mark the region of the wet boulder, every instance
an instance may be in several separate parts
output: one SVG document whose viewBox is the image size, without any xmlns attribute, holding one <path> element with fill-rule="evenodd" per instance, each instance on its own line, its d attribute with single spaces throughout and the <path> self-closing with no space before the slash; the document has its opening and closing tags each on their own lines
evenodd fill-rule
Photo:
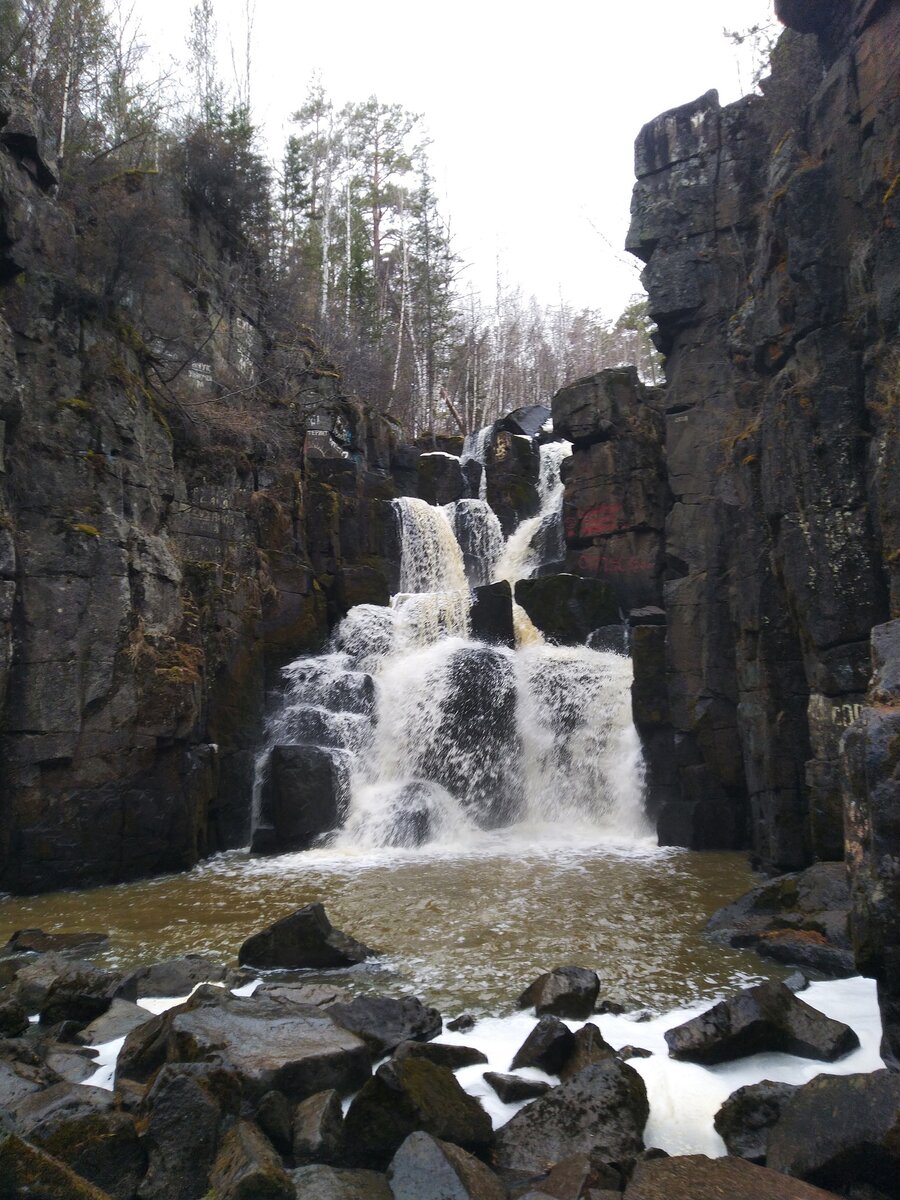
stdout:
<svg viewBox="0 0 900 1200">
<path fill-rule="evenodd" d="M 64 1164 L 14 1134 L 0 1131 L 0 1195 L 7 1197 L 38 1197 L 42 1200 L 112 1200 L 109 1194 L 78 1175 Z"/>
<path fill-rule="evenodd" d="M 853 1030 L 844 1023 L 830 1019 L 798 998 L 780 982 L 770 981 L 744 990 L 677 1027 L 666 1032 L 665 1037 L 672 1058 L 710 1065 L 762 1052 L 773 1051 L 832 1062 L 859 1046 L 859 1039 Z"/>
<path fill-rule="evenodd" d="M 456 503 L 451 511 L 455 536 L 462 552 L 467 581 L 472 588 L 490 585 L 494 570 L 503 548 L 503 535 L 496 516 L 485 500 L 470 498 Z M 477 468 L 479 479 L 482 469 L 480 464 L 470 460 L 466 467 Z M 472 496 L 478 496 L 477 486 Z"/>
<path fill-rule="evenodd" d="M 296 1169 L 289 1173 L 294 1184 L 296 1196 L 305 1200 L 393 1200 L 392 1193 L 385 1175 L 371 1170 L 361 1169 L 341 1169 L 323 1165 L 312 1165 Z"/>
<path fill-rule="evenodd" d="M 40 929 L 27 929 L 14 932 L 0 952 L 0 956 L 28 952 L 40 954 L 53 953 L 63 956 L 79 957 L 84 954 L 96 953 L 104 949 L 109 943 L 109 934 L 101 932 L 48 933 Z"/>
<path fill-rule="evenodd" d="M 48 992 L 54 983 L 71 969 L 90 971 L 98 970 L 94 964 L 65 955 L 54 951 L 50 951 L 30 960 L 17 968 L 12 986 L 12 995 L 30 1013 L 38 1012 L 44 1004 Z"/>
<path fill-rule="evenodd" d="M 596 971 L 576 966 L 563 966 L 541 975 L 520 995 L 516 1003 L 518 1008 L 534 1007 L 538 1017 L 547 1014 L 578 1020 L 586 1018 L 593 1012 L 600 985 Z"/>
<path fill-rule="evenodd" d="M 328 1015 L 334 1022 L 363 1040 L 376 1057 L 389 1053 L 403 1042 L 411 1041 L 424 1042 L 436 1037 L 442 1030 L 442 1018 L 437 1009 L 424 1005 L 417 997 L 360 996 L 349 1002 L 332 1004 L 328 1009 Z"/>
<path fill-rule="evenodd" d="M 797 1090 L 796 1085 L 763 1080 L 758 1083 L 739 1088 L 729 1096 L 715 1115 L 714 1127 L 725 1143 L 730 1154 L 765 1166 L 769 1133 L 778 1120 L 785 1105 Z"/>
<path fill-rule="evenodd" d="M 0 1044 L 0 1110 L 12 1111 L 28 1097 L 62 1081 L 58 1072 L 48 1066 L 41 1056 L 27 1042 L 7 1041 Z"/>
<path fill-rule="evenodd" d="M 62 1083 L 30 1097 L 21 1104 L 16 1113 L 17 1132 L 117 1200 L 130 1200 L 146 1170 L 146 1159 L 133 1115 L 115 1110 L 112 1094 L 101 1088 Z"/>
<path fill-rule="evenodd" d="M 421 453 L 417 465 L 417 488 L 419 498 L 433 505 L 441 505 L 454 502 L 468 495 L 470 488 L 459 457 L 439 451 Z"/>
<path fill-rule="evenodd" d="M 346 751 L 313 745 L 279 745 L 272 748 L 261 795 L 259 836 L 255 830 L 251 850 L 268 852 L 307 849 L 322 835 L 338 828 L 344 820 L 349 796 L 349 759 Z"/>
<path fill-rule="evenodd" d="M 126 978 L 135 984 L 138 998 L 151 997 L 175 997 L 189 994 L 198 984 L 207 982 L 212 983 L 237 980 L 237 973 L 212 956 L 199 954 L 188 954 L 179 957 L 137 968 Z"/>
<path fill-rule="evenodd" d="M 422 1059 L 409 1058 L 400 1062 L 391 1061 L 382 1065 L 354 1098 L 346 1115 L 345 1128 L 348 1150 L 358 1161 L 386 1165 L 409 1134 L 420 1130 L 473 1151 L 483 1151 L 492 1141 L 491 1121 L 479 1102 L 464 1091 L 451 1071 Z"/>
<path fill-rule="evenodd" d="M 599 580 L 562 573 L 531 579 L 519 580 L 515 586 L 515 600 L 524 609 L 535 626 L 551 641 L 561 645 L 573 645 L 584 644 L 595 629 L 618 622 L 619 606 L 611 587 Z"/>
<path fill-rule="evenodd" d="M 321 903 L 312 903 L 279 920 L 247 939 L 240 948 L 238 956 L 240 964 L 264 969 L 333 968 L 349 966 L 364 961 L 375 953 L 348 935 L 334 928 L 328 919 Z"/>
<path fill-rule="evenodd" d="M 83 1046 L 96 1046 L 125 1037 L 133 1030 L 152 1019 L 152 1014 L 146 1009 L 130 1001 L 115 998 L 105 1013 L 93 1021 L 77 1035 L 77 1039 Z"/>
<path fill-rule="evenodd" d="M 393 1057 L 396 1061 L 408 1058 L 424 1058 L 431 1062 L 454 1071 L 467 1067 L 488 1062 L 487 1056 L 481 1051 L 473 1047 L 434 1042 L 404 1041 L 395 1049 Z"/>
<path fill-rule="evenodd" d="M 70 1083 L 85 1083 L 97 1070 L 97 1051 L 89 1047 L 60 1042 L 51 1042 L 43 1048 L 47 1067 L 54 1071 L 64 1080 Z"/>
<path fill-rule="evenodd" d="M 604 1039 L 598 1027 L 592 1023 L 587 1023 L 574 1034 L 574 1045 L 571 1053 L 559 1071 L 560 1079 L 564 1081 L 576 1075 L 588 1065 L 614 1057 L 616 1052 Z"/>
<path fill-rule="evenodd" d="M 238 1120 L 225 1135 L 209 1176 L 212 1192 L 218 1200 L 296 1200 L 297 1193 L 293 1181 L 283 1167 L 280 1159 L 269 1141 L 256 1125 L 246 1120 Z"/>
<path fill-rule="evenodd" d="M 470 631 L 473 639 L 491 644 L 516 648 L 515 632 L 513 620 L 512 591 L 508 581 L 504 580 L 473 588 L 470 615 Z"/>
<path fill-rule="evenodd" d="M 545 1178 L 538 1181 L 540 1193 L 566 1200 L 584 1197 L 588 1200 L 611 1200 L 611 1196 L 620 1195 L 622 1187 L 622 1173 L 617 1167 L 603 1161 L 599 1156 L 586 1153 L 578 1153 L 569 1156 L 553 1166 Z"/>
<path fill-rule="evenodd" d="M 495 1134 L 494 1165 L 504 1170 L 537 1174 L 570 1155 L 581 1152 L 599 1154 L 613 1162 L 637 1155 L 643 1148 L 642 1133 L 649 1111 L 645 1085 L 639 1074 L 631 1067 L 614 1058 L 590 1066 L 521 1110 Z"/>
<path fill-rule="evenodd" d="M 8 999 L 0 1002 L 0 1038 L 16 1038 L 26 1031 L 29 1026 L 28 1016 L 24 1007 L 14 999 Z"/>
<path fill-rule="evenodd" d="M 518 1075 L 489 1072 L 485 1072 L 482 1076 L 495 1092 L 502 1102 L 507 1104 L 534 1099 L 543 1095 L 551 1089 L 552 1085 L 546 1082 L 528 1079 Z"/>
<path fill-rule="evenodd" d="M 344 1149 L 344 1122 L 340 1094 L 332 1089 L 314 1095 L 301 1102 L 294 1110 L 292 1122 L 292 1153 L 296 1163 L 314 1162 L 330 1164 L 340 1163 Z"/>
<path fill-rule="evenodd" d="M 117 1080 L 127 1077 L 141 1083 L 151 1077 L 162 1063 L 193 1063 L 207 1061 L 213 1056 L 240 1081 L 248 1100 L 260 1100 L 265 1093 L 276 1089 L 295 1102 L 332 1087 L 345 1094 L 352 1091 L 370 1076 L 371 1058 L 365 1043 L 332 1021 L 323 1010 L 283 1004 L 265 997 L 233 997 L 227 994 L 208 999 L 197 994 L 191 1001 L 152 1020 L 127 1037 L 117 1064 Z"/>
<path fill-rule="evenodd" d="M 900 1178 L 900 1075 L 883 1069 L 872 1073 L 841 1076 L 820 1075 L 797 1089 L 782 1107 L 781 1114 L 769 1133 L 767 1165 L 773 1169 L 834 1191 L 845 1192 L 852 1185 L 867 1184 L 892 1196 L 897 1195 L 897 1183 Z"/>
<path fill-rule="evenodd" d="M 393 1157 L 387 1173 L 394 1200 L 507 1200 L 507 1190 L 497 1177 L 479 1160 L 458 1147 L 420 1130 L 409 1135 Z"/>
<path fill-rule="evenodd" d="M 522 1067 L 535 1067 L 551 1074 L 558 1074 L 575 1049 L 575 1036 L 562 1021 L 553 1016 L 544 1016 L 538 1022 L 514 1056 L 510 1069 L 515 1070 Z"/>
<path fill-rule="evenodd" d="M 783 964 L 799 966 L 829 978 L 847 978 L 858 973 L 851 948 L 838 948 L 830 942 L 826 935 L 814 930 L 774 930 L 762 934 L 755 948 L 760 956 Z"/>
<path fill-rule="evenodd" d="M 233 1074 L 215 1065 L 170 1063 L 160 1070 L 142 1103 L 140 1113 L 144 1132 L 143 1143 L 148 1155 L 148 1170 L 140 1190 L 141 1200 L 179 1200 L 183 1197 L 204 1195 L 208 1188 L 209 1174 L 215 1160 L 225 1116 L 236 1116 L 240 1106 L 240 1085 Z"/>
<path fill-rule="evenodd" d="M 503 532 L 506 537 L 525 519 L 536 515 L 540 508 L 539 478 L 540 472 L 540 447 L 529 437 L 498 429 L 487 448 L 485 466 L 487 500 L 499 520 Z"/>
<path fill-rule="evenodd" d="M 496 423 L 495 429 L 534 438 L 542 432 L 544 426 L 551 418 L 551 410 L 546 405 L 535 404 L 520 407 L 503 416 Z"/>
<path fill-rule="evenodd" d="M 256 1122 L 272 1143 L 282 1154 L 286 1155 L 292 1152 L 293 1139 L 292 1124 L 293 1120 L 292 1105 L 282 1093 L 273 1089 L 263 1095 L 256 1106 L 255 1115 Z"/>
<path fill-rule="evenodd" d="M 833 1194 L 739 1158 L 726 1157 L 713 1159 L 700 1155 L 690 1155 L 654 1159 L 638 1163 L 624 1194 L 624 1200 L 721 1200 L 726 1197 L 730 1200 L 834 1200 Z"/>
<path fill-rule="evenodd" d="M 39 1008 L 41 1025 L 49 1026 L 61 1021 L 72 1021 L 84 1026 L 105 1013 L 109 1008 L 114 998 L 118 997 L 132 1001 L 136 1000 L 136 987 L 119 973 L 106 971 L 93 965 L 73 962 L 56 976 L 48 987 Z"/>
</svg>

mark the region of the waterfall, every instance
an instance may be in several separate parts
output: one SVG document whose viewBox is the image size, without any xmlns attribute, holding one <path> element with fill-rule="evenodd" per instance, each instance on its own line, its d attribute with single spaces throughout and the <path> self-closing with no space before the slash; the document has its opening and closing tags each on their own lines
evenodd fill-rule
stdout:
<svg viewBox="0 0 900 1200">
<path fill-rule="evenodd" d="M 473 460 L 481 464 L 482 468 L 479 487 L 479 497 L 480 501 L 486 501 L 487 495 L 486 456 L 488 443 L 493 431 L 493 425 L 488 425 L 466 435 L 464 439 L 463 450 L 461 457 L 461 463 Z"/>
<path fill-rule="evenodd" d="M 541 447 L 538 516 L 523 522 L 504 545 L 497 517 L 483 500 L 468 499 L 438 507 L 410 497 L 393 501 L 401 534 L 400 590 L 388 607 L 361 604 L 350 611 L 334 632 L 331 653 L 298 659 L 284 671 L 285 696 L 268 724 L 268 746 L 311 746 L 331 757 L 336 778 L 348 780 L 340 827 L 329 835 L 333 847 L 353 854 L 376 847 L 410 849 L 426 843 L 446 849 L 496 846 L 515 833 L 543 843 L 584 833 L 595 838 L 638 838 L 648 833 L 642 806 L 642 767 L 638 740 L 630 716 L 631 662 L 619 655 L 578 647 L 549 646 L 518 604 L 513 606 L 517 650 L 470 640 L 470 588 L 495 580 L 527 578 L 560 551 L 563 490 L 559 468 L 572 447 L 555 441 Z M 260 805 L 268 758 L 260 755 L 255 814 L 259 824 L 270 818 Z M 472 457 L 482 451 L 491 427 L 466 444 Z"/>
</svg>

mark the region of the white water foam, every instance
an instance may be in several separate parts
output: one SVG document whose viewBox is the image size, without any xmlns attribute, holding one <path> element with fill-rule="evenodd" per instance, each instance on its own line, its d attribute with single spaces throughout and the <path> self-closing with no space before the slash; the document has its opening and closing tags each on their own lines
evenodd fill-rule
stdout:
<svg viewBox="0 0 900 1200">
<path fill-rule="evenodd" d="M 545 543 L 562 541 L 559 536 L 562 526 L 562 509 L 564 489 L 560 473 L 561 464 L 572 453 L 572 444 L 566 441 L 545 443 L 540 449 L 540 466 L 538 484 L 541 507 L 536 515 L 521 522 L 509 537 L 495 569 L 494 578 L 498 581 L 507 580 L 513 585 L 520 580 L 529 578 L 541 564 Z"/>
</svg>

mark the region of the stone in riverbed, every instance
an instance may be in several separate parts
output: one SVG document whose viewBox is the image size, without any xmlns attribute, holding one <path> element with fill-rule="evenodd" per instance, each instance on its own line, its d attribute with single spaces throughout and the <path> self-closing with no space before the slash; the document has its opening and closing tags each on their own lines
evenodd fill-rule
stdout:
<svg viewBox="0 0 900 1200">
<path fill-rule="evenodd" d="M 832 1020 L 799 999 L 780 982 L 770 981 L 741 991 L 727 1000 L 718 1003 L 702 1014 L 665 1033 L 670 1057 L 710 1065 L 761 1052 L 774 1051 L 832 1062 L 859 1047 L 859 1040 L 853 1029 L 841 1022 Z"/>
<path fill-rule="evenodd" d="M 613 1162 L 633 1157 L 643 1149 L 642 1133 L 649 1111 L 645 1085 L 639 1074 L 631 1067 L 615 1058 L 587 1067 L 577 1076 L 553 1089 L 521 1110 L 495 1134 L 494 1166 L 504 1170 L 537 1174 L 570 1155 L 581 1152 L 599 1154 Z"/>
<path fill-rule="evenodd" d="M 516 1075 L 491 1072 L 484 1072 L 483 1077 L 496 1093 L 502 1102 L 511 1103 L 534 1099 L 545 1094 L 551 1090 L 552 1085 L 544 1081 L 538 1081 L 529 1079 Z"/>
<path fill-rule="evenodd" d="M 31 1196 L 43 1200 L 112 1200 L 108 1193 L 101 1190 L 72 1171 L 62 1163 L 13 1134 L 0 1133 L 0 1196 L 13 1198 Z"/>
<path fill-rule="evenodd" d="M 312 903 L 281 919 L 247 939 L 240 948 L 238 957 L 240 964 L 264 969 L 277 968 L 328 968 L 349 966 L 374 956 L 375 952 L 332 926 L 321 903 Z"/>
<path fill-rule="evenodd" d="M 311 1165 L 290 1172 L 298 1200 L 368 1200 L 394 1200 L 385 1175 L 371 1170 L 339 1169 L 324 1165 Z"/>
<path fill-rule="evenodd" d="M 604 1039 L 598 1027 L 592 1023 L 587 1023 L 574 1034 L 574 1045 L 571 1053 L 559 1071 L 559 1078 L 564 1081 L 576 1075 L 588 1065 L 615 1057 L 616 1052 Z"/>
<path fill-rule="evenodd" d="M 538 1017 L 547 1014 L 574 1019 L 585 1019 L 593 1012 L 600 985 L 596 971 L 576 966 L 563 966 L 541 975 L 520 995 L 516 1003 L 518 1008 L 534 1007 Z"/>
<path fill-rule="evenodd" d="M 255 1118 L 257 1123 L 276 1148 L 284 1155 L 292 1153 L 292 1106 L 285 1096 L 277 1090 L 273 1090 L 263 1095 L 256 1107 Z"/>
<path fill-rule="evenodd" d="M 127 978 L 128 982 L 134 981 L 138 998 L 151 997 L 175 997 L 187 995 L 200 983 L 229 981 L 238 974 L 211 956 L 198 954 L 190 954 L 137 968 Z"/>
<path fill-rule="evenodd" d="M 272 748 L 262 791 L 259 830 L 266 830 L 267 845 L 263 846 L 255 830 L 251 849 L 255 852 L 280 852 L 309 848 L 321 835 L 337 829 L 344 819 L 349 793 L 349 756 L 346 750 L 312 745 L 277 745 Z"/>
<path fill-rule="evenodd" d="M 407 1137 L 391 1161 L 387 1174 L 394 1200 L 506 1200 L 508 1193 L 504 1185 L 483 1163 L 458 1147 L 418 1130 Z"/>
<path fill-rule="evenodd" d="M 840 948 L 830 943 L 825 935 L 815 930 L 772 930 L 761 935 L 756 945 L 757 952 L 760 956 L 781 963 L 800 966 L 817 972 L 829 978 L 846 978 L 858 973 L 852 951 L 848 948 Z"/>
<path fill-rule="evenodd" d="M 0 1003 L 0 1037 L 7 1038 L 14 1038 L 25 1032 L 29 1026 L 28 1016 L 23 1006 L 17 1001 L 12 998 Z"/>
<path fill-rule="evenodd" d="M 395 1049 L 393 1057 L 396 1061 L 412 1057 L 425 1058 L 434 1063 L 454 1071 L 467 1067 L 488 1062 L 487 1056 L 481 1051 L 473 1047 L 434 1042 L 404 1041 Z"/>
<path fill-rule="evenodd" d="M 357 1161 L 386 1165 L 409 1134 L 422 1129 L 436 1137 L 474 1151 L 484 1150 L 492 1140 L 491 1121 L 479 1102 L 464 1091 L 451 1071 L 421 1058 L 383 1064 L 352 1101 L 346 1117 L 345 1132 L 348 1151 Z"/>
<path fill-rule="evenodd" d="M 331 1164 L 340 1163 L 344 1148 L 344 1122 L 340 1094 L 332 1089 L 312 1095 L 295 1107 L 292 1123 L 293 1131 L 292 1152 L 296 1163 L 313 1162 Z"/>
<path fill-rule="evenodd" d="M 83 1046 L 97 1046 L 126 1036 L 134 1029 L 151 1020 L 153 1015 L 146 1009 L 132 1002 L 118 998 L 113 1000 L 107 1012 L 93 1021 L 77 1035 L 77 1039 Z"/>
<path fill-rule="evenodd" d="M 105 1013 L 109 1008 L 113 999 L 118 997 L 132 1001 L 136 1000 L 136 986 L 118 973 L 103 970 L 91 964 L 73 963 L 59 973 L 48 987 L 39 1008 L 41 1024 L 47 1026 L 62 1021 L 74 1021 L 84 1026 Z"/>
<path fill-rule="evenodd" d="M 99 932 L 47 933 L 40 929 L 27 929 L 14 932 L 0 952 L 3 956 L 24 952 L 32 952 L 41 954 L 51 952 L 64 956 L 78 956 L 85 953 L 94 953 L 104 948 L 109 941 L 109 934 Z"/>
<path fill-rule="evenodd" d="M 763 1080 L 758 1083 L 739 1088 L 728 1097 L 715 1115 L 714 1127 L 725 1142 L 729 1154 L 765 1166 L 769 1133 L 779 1118 L 784 1106 L 797 1089 L 796 1085 Z"/>
<path fill-rule="evenodd" d="M 376 1057 L 389 1053 L 402 1043 L 409 1041 L 426 1042 L 442 1032 L 442 1015 L 434 1008 L 423 1005 L 419 999 L 413 996 L 398 998 L 382 996 L 360 996 L 347 1003 L 338 1003 L 328 1006 L 328 1015 L 334 1022 L 363 1040 Z"/>
<path fill-rule="evenodd" d="M 239 1120 L 226 1134 L 209 1176 L 212 1192 L 217 1200 L 296 1200 L 297 1193 L 293 1182 L 271 1144 L 257 1126 L 247 1120 Z"/>
<path fill-rule="evenodd" d="M 571 1031 L 555 1016 L 545 1016 L 540 1019 L 517 1052 L 511 1064 L 510 1070 L 515 1070 L 521 1067 L 536 1067 L 550 1074 L 558 1074 L 575 1049 L 575 1038 Z"/>
<path fill-rule="evenodd" d="M 741 1158 L 708 1158 L 702 1154 L 655 1159 L 638 1163 L 624 1195 L 624 1200 L 723 1200 L 723 1196 L 730 1200 L 835 1200 L 834 1195 L 766 1168 L 754 1165 Z"/>
<path fill-rule="evenodd" d="M 900 1075 L 884 1070 L 871 1073 L 840 1076 L 820 1075 L 794 1091 L 769 1134 L 767 1164 L 772 1169 L 842 1193 L 852 1185 L 867 1184 L 892 1196 L 897 1196 L 900 1177 Z"/>
</svg>

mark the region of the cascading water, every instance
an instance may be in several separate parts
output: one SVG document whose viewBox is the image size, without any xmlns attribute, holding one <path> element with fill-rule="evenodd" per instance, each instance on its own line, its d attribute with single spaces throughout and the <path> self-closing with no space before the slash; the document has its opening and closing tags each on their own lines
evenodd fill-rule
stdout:
<svg viewBox="0 0 900 1200">
<path fill-rule="evenodd" d="M 473 460 L 481 464 L 482 470 L 479 486 L 479 500 L 486 501 L 487 494 L 487 476 L 485 468 L 487 448 L 494 426 L 488 425 L 470 433 L 465 436 L 461 458 L 462 463 Z"/>
<path fill-rule="evenodd" d="M 566 442 L 551 442 L 541 447 L 540 513 L 520 525 L 504 546 L 497 517 L 483 500 L 469 499 L 438 507 L 410 497 L 394 501 L 401 541 L 400 590 L 388 608 L 365 604 L 351 610 L 334 633 L 332 654 L 298 660 L 285 671 L 289 691 L 283 708 L 270 724 L 269 744 L 312 743 L 339 757 L 341 771 L 349 761 L 350 785 L 341 828 L 330 835 L 331 849 L 354 853 L 378 847 L 410 848 L 427 843 L 447 851 L 512 844 L 644 837 L 648 832 L 642 808 L 642 769 L 638 740 L 630 718 L 630 662 L 615 654 L 547 645 L 516 605 L 517 650 L 469 639 L 470 588 L 495 580 L 515 581 L 536 572 L 559 547 L 549 531 L 561 524 L 563 490 L 559 467 L 572 448 Z"/>
</svg>

